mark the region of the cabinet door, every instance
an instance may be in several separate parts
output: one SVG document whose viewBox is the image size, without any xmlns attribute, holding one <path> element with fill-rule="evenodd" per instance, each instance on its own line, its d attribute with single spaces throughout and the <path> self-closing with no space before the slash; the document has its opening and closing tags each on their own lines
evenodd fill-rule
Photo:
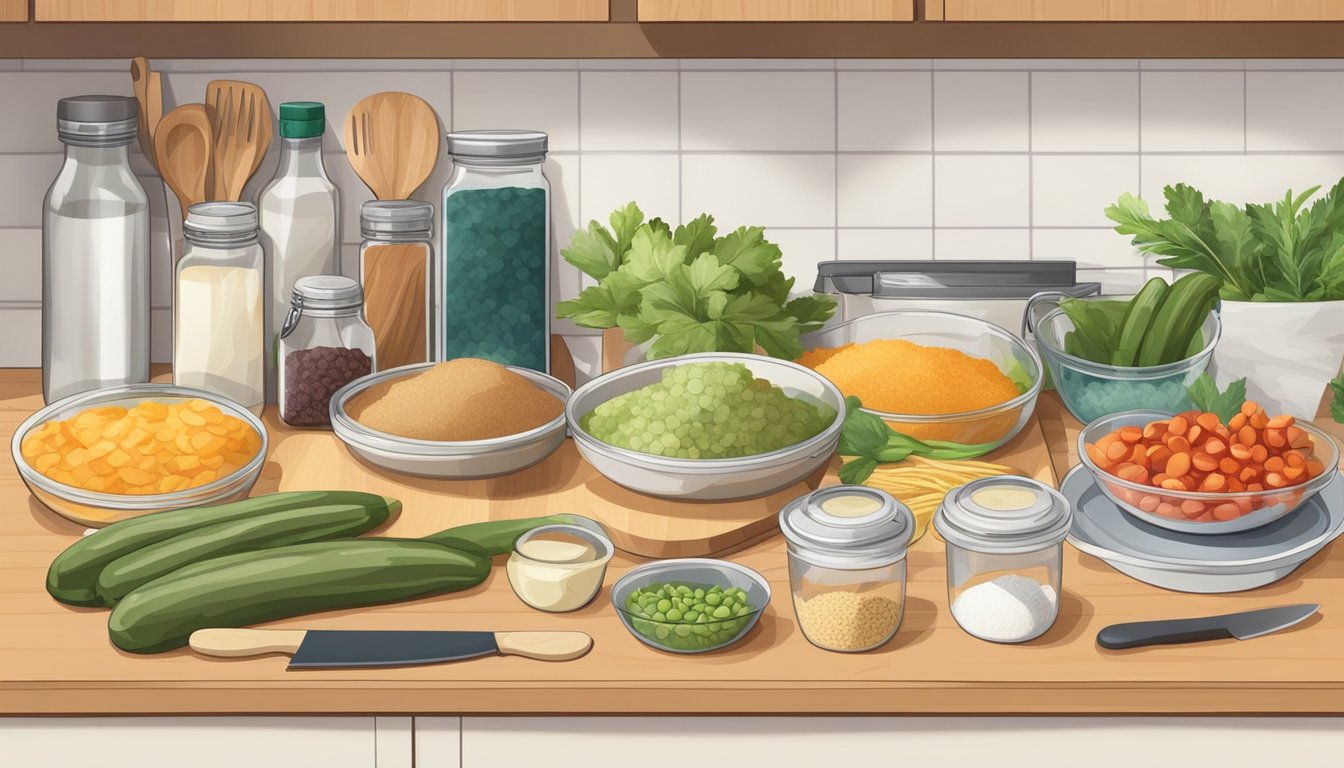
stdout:
<svg viewBox="0 0 1344 768">
<path fill-rule="evenodd" d="M 252 0 L 245 2 L 236 0 L 36 0 L 35 15 L 37 21 L 450 21 L 606 21 L 609 17 L 609 0 Z"/>
<path fill-rule="evenodd" d="M 1303 21 L 1344 19 L 1344 0 L 928 0 L 926 18 L 953 21 Z"/>
<path fill-rule="evenodd" d="M 0 22 L 12 22 L 16 21 L 20 22 L 27 21 L 28 17 L 28 4 L 27 0 L 0 0 Z"/>
<path fill-rule="evenodd" d="M 638 0 L 638 21 L 643 22 L 697 21 L 912 21 L 914 17 L 914 0 Z"/>
</svg>

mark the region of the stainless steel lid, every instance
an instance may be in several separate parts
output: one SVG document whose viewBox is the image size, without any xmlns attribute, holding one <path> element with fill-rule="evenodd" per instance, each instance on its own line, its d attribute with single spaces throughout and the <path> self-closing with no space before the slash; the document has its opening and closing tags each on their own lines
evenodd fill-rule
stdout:
<svg viewBox="0 0 1344 768">
<path fill-rule="evenodd" d="M 76 146 L 117 146 L 127 144 L 136 139 L 138 120 L 138 110 L 135 100 L 129 97 L 106 95 L 86 95 L 60 99 L 58 103 L 57 126 L 58 138 L 64 143 Z"/>
<path fill-rule="evenodd" d="M 1030 478 L 1000 476 L 978 479 L 954 489 L 947 494 L 934 516 L 933 525 L 945 541 L 968 550 L 990 553 L 1017 553 L 1034 551 L 1060 543 L 1068 533 L 1072 518 L 1072 507 L 1062 494 L 1045 484 Z M 999 500 L 991 500 L 986 491 L 1006 492 Z"/>
<path fill-rule="evenodd" d="M 820 489 L 792 501 L 781 510 L 779 523 L 793 554 L 810 563 L 825 567 L 854 570 L 878 567 L 904 559 L 915 528 L 914 516 L 906 506 L 881 490 L 855 485 L 842 485 Z M 848 509 L 840 510 L 837 504 L 842 504 Z"/>
<path fill-rule="evenodd" d="M 1028 298 L 1042 291 L 1057 291 L 1080 297 L 1100 293 L 1100 284 L 1093 282 L 1076 283 L 1076 261 L 1003 261 L 981 260 L 949 261 L 880 261 L 844 260 L 819 263 L 814 291 L 821 293 L 861 294 L 886 299 L 1007 299 Z"/>
<path fill-rule="evenodd" d="M 363 237 L 373 239 L 389 235 L 403 238 L 414 235 L 429 236 L 434 215 L 433 205 L 424 202 L 405 200 L 393 200 L 385 201 L 375 200 L 363 203 L 360 212 L 360 224 Z"/>
<path fill-rule="evenodd" d="M 456 158 L 487 160 L 508 160 L 512 161 L 539 160 L 544 158 L 548 148 L 548 136 L 545 132 L 529 130 L 469 130 L 449 132 L 446 136 L 447 152 Z"/>
<path fill-rule="evenodd" d="M 258 227 L 258 213 L 254 204 L 247 202 L 205 202 L 192 205 L 183 224 L 184 238 L 189 242 L 206 245 L 229 244 L 247 242 L 256 238 Z"/>
<path fill-rule="evenodd" d="M 305 311 L 314 310 L 320 311 L 359 308 L 363 302 L 363 292 L 359 283 L 349 277 L 328 275 L 300 277 L 295 283 L 293 291 L 293 302 Z"/>
</svg>

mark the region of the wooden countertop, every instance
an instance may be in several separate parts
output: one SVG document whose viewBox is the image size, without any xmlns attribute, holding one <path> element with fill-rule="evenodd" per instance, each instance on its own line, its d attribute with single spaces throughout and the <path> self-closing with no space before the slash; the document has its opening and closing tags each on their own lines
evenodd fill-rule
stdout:
<svg viewBox="0 0 1344 768">
<path fill-rule="evenodd" d="M 83 531 L 32 501 L 9 461 L 2 461 L 0 476 L 0 714 L 404 713 L 408 714 L 581 713 L 1344 713 L 1344 551 L 1337 542 L 1278 584 L 1247 593 L 1215 596 L 1177 594 L 1142 585 L 1066 545 L 1062 609 L 1057 623 L 1044 637 L 1016 647 L 982 643 L 959 630 L 948 611 L 942 545 L 928 535 L 911 549 L 905 622 L 894 640 L 876 652 L 852 655 L 821 652 L 802 638 L 790 604 L 784 542 L 778 535 L 730 557 L 768 576 L 776 594 L 757 628 L 733 648 L 714 654 L 690 658 L 657 652 L 635 641 L 613 615 L 606 589 L 592 604 L 572 614 L 552 615 L 531 611 L 513 596 L 500 566 L 483 586 L 460 594 L 383 607 L 326 613 L 272 624 L 286 627 L 521 630 L 568 629 L 587 631 L 596 640 L 593 652 L 578 661 L 548 664 L 507 657 L 410 669 L 285 672 L 283 657 L 231 661 L 200 659 L 185 649 L 150 658 L 118 652 L 106 639 L 106 611 L 65 607 L 45 594 L 44 575 L 51 558 Z M 1321 602 L 1321 613 L 1291 630 L 1245 642 L 1228 641 L 1123 652 L 1103 652 L 1093 644 L 1096 631 L 1113 622 L 1219 613 L 1296 602 Z M 8 436 L 40 403 L 38 371 L 0 370 L 0 432 Z M 1041 424 L 1057 461 L 1068 461 L 1068 434 L 1077 427 L 1051 395 L 1040 404 Z M 439 518 L 420 516 L 422 530 L 393 530 L 413 536 L 461 522 L 448 498 Z M 608 586 L 637 562 L 618 554 L 607 575 Z M 257 489 L 273 489 L 275 470 L 270 468 Z"/>
</svg>

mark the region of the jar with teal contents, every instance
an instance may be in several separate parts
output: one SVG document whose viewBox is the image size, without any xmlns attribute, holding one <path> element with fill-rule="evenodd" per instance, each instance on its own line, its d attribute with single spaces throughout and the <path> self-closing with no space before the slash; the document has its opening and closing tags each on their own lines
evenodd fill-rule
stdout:
<svg viewBox="0 0 1344 768">
<path fill-rule="evenodd" d="M 454 171 L 444 188 L 439 280 L 438 359 L 475 357 L 546 372 L 549 366 L 550 187 L 542 168 L 547 152 L 547 133 L 521 130 L 478 130 L 447 133 L 447 149 L 454 162 Z"/>
</svg>

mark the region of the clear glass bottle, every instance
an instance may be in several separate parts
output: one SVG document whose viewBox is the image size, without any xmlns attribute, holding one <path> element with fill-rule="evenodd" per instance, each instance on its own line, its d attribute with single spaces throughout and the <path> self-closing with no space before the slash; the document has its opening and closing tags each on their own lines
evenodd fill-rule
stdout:
<svg viewBox="0 0 1344 768">
<path fill-rule="evenodd" d="M 895 635 L 903 618 L 907 572 L 906 555 L 916 525 L 912 512 L 885 492 L 861 486 L 832 486 L 806 495 L 787 504 L 780 514 L 780 526 L 786 538 L 791 589 L 795 614 L 806 639 L 822 649 L 841 652 L 861 652 L 882 646 Z"/>
<path fill-rule="evenodd" d="M 322 137 L 325 130 L 325 107 L 318 102 L 284 102 L 279 107 L 281 150 L 276 176 L 264 190 L 259 199 L 261 235 L 267 256 L 266 277 L 269 300 L 266 315 L 267 363 L 266 386 L 268 402 L 274 402 L 276 394 L 278 335 L 288 313 L 295 282 L 305 276 L 338 274 L 339 234 L 339 192 L 328 176 L 322 160 Z"/>
<path fill-rule="evenodd" d="M 176 385 L 198 388 L 220 395 L 259 415 L 264 407 L 264 253 L 258 241 L 258 214 L 252 203 L 208 202 L 191 206 L 184 222 L 184 253 L 175 270 L 173 379 Z"/>
<path fill-rule="evenodd" d="M 360 318 L 364 295 L 358 283 L 350 278 L 339 276 L 309 276 L 297 280 L 292 296 L 291 309 L 281 330 L 279 392 L 281 419 L 292 426 L 330 426 L 329 407 L 331 395 L 351 381 L 377 370 L 374 331 Z"/>
<path fill-rule="evenodd" d="M 133 98 L 94 95 L 61 99 L 58 104 L 58 136 L 66 147 L 64 163 L 46 195 L 43 208 L 43 268 L 42 343 L 43 398 L 47 403 L 89 390 L 148 381 L 150 356 L 149 211 L 148 197 L 129 165 L 128 145 L 136 140 L 137 108 Z"/>
<path fill-rule="evenodd" d="M 535 131 L 493 130 L 448 132 L 447 149 L 456 166 L 445 187 L 439 270 L 435 270 L 440 292 L 439 358 L 476 357 L 544 372 L 549 369 L 550 269 L 550 187 L 542 169 L 547 149 L 547 134 Z"/>
<path fill-rule="evenodd" d="M 364 315 L 375 336 L 380 366 L 383 370 L 433 360 L 432 329 L 434 323 L 432 224 L 434 213 L 432 204 L 414 201 L 368 201 L 361 206 L 361 232 L 364 239 L 360 249 L 359 272 L 364 294 Z"/>
<path fill-rule="evenodd" d="M 949 492 L 934 517 L 934 526 L 946 545 L 948 597 L 952 615 L 963 630 L 985 641 L 1005 643 L 1025 642 L 1045 634 L 1058 616 L 1062 576 L 1062 543 L 1070 527 L 1073 513 L 1067 500 L 1056 490 L 1033 479 L 1003 476 L 972 481 Z"/>
</svg>

